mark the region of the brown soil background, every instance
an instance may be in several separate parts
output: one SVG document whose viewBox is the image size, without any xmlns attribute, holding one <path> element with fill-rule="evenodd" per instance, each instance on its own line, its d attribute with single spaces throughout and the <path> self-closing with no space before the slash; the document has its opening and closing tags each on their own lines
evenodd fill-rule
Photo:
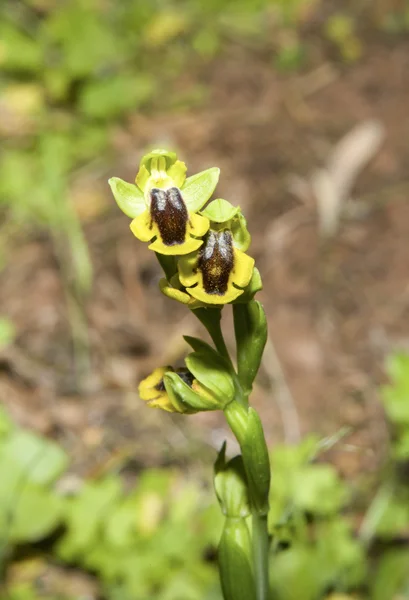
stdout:
<svg viewBox="0 0 409 600">
<path fill-rule="evenodd" d="M 51 242 L 42 234 L 18 242 L 0 279 L 0 310 L 12 318 L 17 328 L 17 341 L 0 356 L 0 396 L 18 422 L 60 441 L 73 457 L 73 471 L 82 476 L 95 475 L 119 465 L 135 474 L 141 467 L 177 462 L 189 468 L 196 461 L 207 462 L 227 434 L 221 413 L 182 417 L 146 409 L 137 396 L 137 382 L 157 365 L 181 361 L 187 349 L 181 335 L 202 333 L 201 327 L 185 308 L 161 296 L 156 286 L 161 274 L 154 255 L 128 232 L 128 219 L 116 208 L 105 180 L 114 175 L 133 181 L 141 155 L 149 148 L 160 146 L 176 147 L 192 173 L 217 164 L 222 172 L 217 194 L 243 207 L 253 236 L 252 251 L 265 283 L 259 298 L 265 306 L 269 324 L 270 342 L 253 397 L 265 425 L 269 443 L 294 442 L 309 432 L 331 437 L 346 425 L 351 430 L 325 457 L 335 462 L 343 475 L 354 481 L 361 473 L 374 473 L 382 461 L 389 435 L 377 389 L 384 380 L 384 361 L 391 349 L 408 347 L 409 290 L 408 285 L 409 193 L 409 42 L 378 41 L 367 45 L 364 58 L 352 67 L 331 61 L 297 75 L 278 75 L 262 57 L 238 47 L 231 50 L 212 68 L 201 75 L 209 86 L 210 98 L 204 107 L 179 114 L 137 115 L 113 132 L 116 152 L 110 167 L 83 180 L 84 206 L 99 194 L 110 208 L 84 223 L 96 274 L 91 296 L 84 304 L 89 330 L 90 366 L 80 378 L 74 364 L 69 322 L 62 280 Z M 304 203 L 292 193 L 298 176 L 308 181 L 313 170 L 322 165 L 333 147 L 352 127 L 370 118 L 384 125 L 386 136 L 380 151 L 355 182 L 351 204 L 361 208 L 342 220 L 338 233 L 331 243 L 323 244 L 319 234 L 316 204 L 311 193 Z M 233 341 L 229 307 L 225 310 L 229 345 Z"/>
</svg>

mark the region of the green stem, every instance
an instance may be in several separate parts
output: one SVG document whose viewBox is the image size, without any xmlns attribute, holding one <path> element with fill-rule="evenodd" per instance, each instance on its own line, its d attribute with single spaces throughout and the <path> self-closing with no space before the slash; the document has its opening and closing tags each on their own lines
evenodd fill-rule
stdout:
<svg viewBox="0 0 409 600">
<path fill-rule="evenodd" d="M 257 600 L 268 600 L 269 590 L 269 566 L 268 562 L 269 546 L 267 519 L 267 515 L 259 515 L 253 513 L 252 520 L 253 559 L 254 569 L 254 574 L 256 589 L 256 594 Z"/>
<path fill-rule="evenodd" d="M 248 450 L 247 428 L 251 420 L 248 411 L 248 399 L 241 386 L 225 343 L 221 327 L 221 309 L 206 309 L 202 308 L 192 311 L 205 327 L 212 339 L 218 352 L 228 361 L 234 374 L 237 393 L 236 401 L 227 406 L 224 411 L 227 421 L 239 443 L 242 451 L 247 447 L 246 451 L 243 456 L 249 486 L 252 487 L 252 468 L 251 463 L 255 458 L 256 462 L 260 457 L 252 457 Z M 252 539 L 254 575 L 257 600 L 268 600 L 269 590 L 269 543 L 267 521 L 267 514 L 261 514 L 256 501 L 252 509 L 252 518 L 253 528 Z M 265 446 L 264 433 L 260 422 L 257 438 L 259 443 L 254 444 L 263 448 L 263 455 Z M 266 497 L 262 499 L 264 505 L 268 507 L 268 484 L 267 486 Z M 250 498 L 258 496 L 255 490 L 250 490 Z M 267 453 L 266 466 L 269 473 L 268 455 Z"/>
<path fill-rule="evenodd" d="M 221 309 L 217 308 L 199 308 L 192 311 L 195 315 L 205 327 L 209 334 L 218 351 L 229 363 L 233 370 L 233 365 L 225 342 L 221 328 Z"/>
<path fill-rule="evenodd" d="M 249 447 L 248 432 L 250 417 L 248 410 L 237 402 L 232 402 L 224 410 L 225 417 L 241 448 L 252 507 L 252 521 L 253 525 L 252 538 L 254 576 L 257 600 L 268 600 L 269 580 L 269 545 L 267 521 L 268 503 L 268 483 L 265 487 L 266 491 L 262 493 L 262 498 L 255 488 L 255 469 L 253 461 L 260 467 L 260 459 L 266 450 L 264 436 L 261 424 L 257 435 L 257 439 L 250 443 L 251 449 Z M 269 469 L 268 456 L 261 463 L 266 465 L 264 469 Z M 256 450 L 256 446 L 262 448 L 263 452 L 257 452 L 255 457 L 251 453 Z M 260 504 L 266 506 L 260 509 Z M 261 475 L 265 474 L 263 470 Z"/>
</svg>

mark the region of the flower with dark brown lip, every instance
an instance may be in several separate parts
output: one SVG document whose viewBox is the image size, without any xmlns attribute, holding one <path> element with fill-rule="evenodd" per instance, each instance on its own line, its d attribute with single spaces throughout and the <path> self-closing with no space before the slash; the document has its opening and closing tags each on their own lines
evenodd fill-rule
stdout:
<svg viewBox="0 0 409 600">
<path fill-rule="evenodd" d="M 205 304 L 224 304 L 232 302 L 242 294 L 252 277 L 254 265 L 254 259 L 235 247 L 234 241 L 231 231 L 226 229 L 216 231 L 210 230 L 203 245 L 197 252 L 181 257 L 178 263 L 179 275 L 179 280 L 193 298 Z"/>
<path fill-rule="evenodd" d="M 132 218 L 131 229 L 135 236 L 142 241 L 151 242 L 149 248 L 161 254 L 170 255 L 184 255 L 197 250 L 203 243 L 202 239 L 209 227 L 209 218 L 196 214 L 207 203 L 215 188 L 219 175 L 219 168 L 211 168 L 186 178 L 186 165 L 178 160 L 175 153 L 157 149 L 143 157 L 135 181 L 136 185 L 124 181 L 114 176 L 108 181 L 118 205 L 125 214 Z"/>
<path fill-rule="evenodd" d="M 197 250 L 203 242 L 200 238 L 206 233 L 209 227 L 209 220 L 205 217 L 189 212 L 180 190 L 176 186 L 166 189 L 154 188 L 149 192 L 150 200 L 149 209 L 134 219 L 131 224 L 131 229 L 135 236 L 142 241 L 150 241 L 155 238 L 154 242 L 150 244 L 149 248 L 162 254 L 173 255 L 182 255 Z"/>
</svg>

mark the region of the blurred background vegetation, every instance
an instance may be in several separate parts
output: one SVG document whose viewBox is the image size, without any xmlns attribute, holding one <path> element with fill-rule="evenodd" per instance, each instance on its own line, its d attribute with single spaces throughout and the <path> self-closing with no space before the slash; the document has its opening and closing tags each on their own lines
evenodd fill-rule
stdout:
<svg viewBox="0 0 409 600">
<path fill-rule="evenodd" d="M 211 487 L 211 465 L 226 433 L 217 415 L 181 419 L 147 411 L 136 398 L 136 383 L 152 367 L 182 358 L 184 349 L 177 340 L 195 326 L 180 308 L 157 296 L 158 267 L 132 237 L 109 195 L 105 181 L 114 174 L 133 180 L 143 151 L 161 145 L 178 149 L 193 171 L 216 165 L 222 167 L 221 193 L 248 211 L 254 249 L 266 285 L 263 294 L 272 335 L 255 398 L 268 428 L 273 468 L 270 528 L 273 538 L 271 586 L 274 600 L 409 599 L 409 485 L 409 358 L 401 350 L 408 349 L 407 260 L 408 118 L 407 114 L 409 5 L 403 0 L 354 1 L 290 0 L 2 0 L 0 7 L 0 530 L 1 598 L 16 600 L 57 599 L 220 600 L 215 556 L 221 521 Z M 370 170 L 358 174 L 371 158 Z"/>
</svg>

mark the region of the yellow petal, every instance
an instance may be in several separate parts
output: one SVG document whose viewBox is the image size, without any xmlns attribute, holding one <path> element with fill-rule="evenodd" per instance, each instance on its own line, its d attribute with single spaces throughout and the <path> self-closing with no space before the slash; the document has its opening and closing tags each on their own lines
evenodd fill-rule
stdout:
<svg viewBox="0 0 409 600">
<path fill-rule="evenodd" d="M 190 287 L 187 291 L 195 298 L 200 301 L 206 304 L 211 304 L 218 305 L 230 303 L 242 294 L 243 290 L 238 289 L 233 286 L 231 282 L 231 274 L 229 280 L 228 287 L 225 294 L 221 295 L 215 294 L 208 294 L 203 287 L 202 276 L 200 272 L 198 277 L 199 281 L 198 285 L 194 287 Z"/>
<path fill-rule="evenodd" d="M 149 407 L 158 408 L 159 408 L 168 412 L 178 412 L 172 404 L 166 392 L 160 392 L 160 396 L 148 402 Z"/>
<path fill-rule="evenodd" d="M 172 367 L 161 367 L 155 369 L 150 375 L 140 382 L 138 389 L 139 395 L 142 400 L 148 401 L 153 399 L 159 396 L 162 392 L 155 387 L 160 383 L 163 378 L 164 374 L 169 371 L 173 371 Z"/>
<path fill-rule="evenodd" d="M 253 272 L 255 260 L 243 252 L 235 248 L 234 251 L 234 266 L 232 272 L 230 276 L 232 283 L 242 288 L 246 287 L 249 283 L 251 279 Z"/>
<path fill-rule="evenodd" d="M 197 237 L 201 237 L 205 235 L 209 228 L 210 224 L 209 220 L 205 217 L 201 216 L 197 214 L 192 213 L 189 215 L 188 232 L 192 235 Z"/>
<path fill-rule="evenodd" d="M 158 232 L 156 224 L 151 221 L 150 215 L 148 211 L 144 211 L 141 215 L 138 216 L 131 222 L 130 227 L 133 234 L 140 240 L 144 242 L 150 241 Z"/>
<path fill-rule="evenodd" d="M 199 281 L 199 275 L 196 270 L 197 258 L 197 253 L 194 253 L 188 256 L 183 256 L 178 262 L 179 279 L 183 286 L 188 287 L 192 286 Z"/>
<path fill-rule="evenodd" d="M 188 294 L 182 291 L 170 286 L 166 279 L 162 278 L 159 283 L 159 286 L 162 293 L 168 297 L 177 301 L 184 304 L 189 304 L 192 299 Z"/>
<path fill-rule="evenodd" d="M 182 244 L 177 244 L 170 246 L 164 244 L 159 237 L 153 243 L 149 245 L 149 249 L 150 249 L 165 255 L 183 255 L 188 254 L 196 250 L 203 244 L 203 240 L 198 240 L 190 237 Z"/>
</svg>

